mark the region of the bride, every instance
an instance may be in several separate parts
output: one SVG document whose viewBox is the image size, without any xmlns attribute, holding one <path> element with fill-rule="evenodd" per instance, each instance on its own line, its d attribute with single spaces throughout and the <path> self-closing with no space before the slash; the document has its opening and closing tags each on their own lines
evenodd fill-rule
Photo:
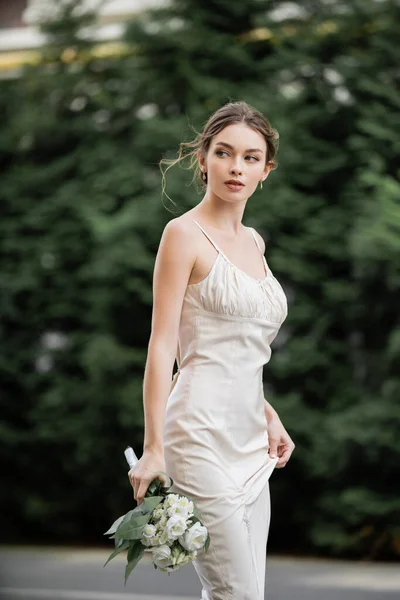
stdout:
<svg viewBox="0 0 400 600">
<path fill-rule="evenodd" d="M 276 142 L 278 134 L 260 112 L 244 102 L 232 102 L 223 106 L 210 116 L 202 132 L 191 142 L 181 145 L 179 156 L 167 168 L 188 157 L 204 188 L 204 197 L 195 207 L 169 222 L 163 231 L 154 267 L 152 325 L 144 377 L 143 394 L 145 425 L 143 455 L 129 475 L 135 499 L 140 505 L 156 470 L 167 472 L 175 482 L 171 491 L 186 495 L 196 502 L 211 539 L 210 547 L 193 562 L 201 583 L 203 600 L 263 600 L 264 592 L 267 542 L 270 520 L 269 479 L 275 468 L 284 468 L 295 448 L 276 411 L 264 397 L 262 371 L 271 358 L 271 345 L 287 315 L 286 295 L 265 257 L 265 242 L 257 231 L 243 223 L 245 209 L 258 185 L 262 185 L 276 165 Z M 175 359 L 178 367 L 170 385 Z M 158 476 L 165 484 L 165 476 Z"/>
</svg>

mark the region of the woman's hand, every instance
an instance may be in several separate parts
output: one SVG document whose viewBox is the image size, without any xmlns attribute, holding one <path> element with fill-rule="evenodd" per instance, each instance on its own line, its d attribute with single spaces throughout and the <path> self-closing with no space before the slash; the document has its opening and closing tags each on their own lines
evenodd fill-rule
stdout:
<svg viewBox="0 0 400 600">
<path fill-rule="evenodd" d="M 295 445 L 283 425 L 278 416 L 276 415 L 269 419 L 267 428 L 269 439 L 269 454 L 272 459 L 278 455 L 279 459 L 275 468 L 283 468 L 288 462 L 295 447 Z"/>
<path fill-rule="evenodd" d="M 160 479 L 165 487 L 167 480 L 166 475 L 155 475 L 155 472 L 160 471 L 166 471 L 165 460 L 164 455 L 160 452 L 146 450 L 138 462 L 128 473 L 129 479 L 134 491 L 134 498 L 138 504 L 142 503 L 149 486 L 154 479 Z"/>
</svg>

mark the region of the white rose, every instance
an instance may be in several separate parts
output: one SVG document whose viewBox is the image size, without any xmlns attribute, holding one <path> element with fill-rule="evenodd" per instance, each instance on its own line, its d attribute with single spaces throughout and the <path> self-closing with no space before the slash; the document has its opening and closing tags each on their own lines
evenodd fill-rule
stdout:
<svg viewBox="0 0 400 600">
<path fill-rule="evenodd" d="M 179 541 L 182 546 L 187 550 L 191 552 L 201 549 L 204 545 L 208 536 L 208 531 L 206 527 L 202 525 L 198 522 L 195 522 L 185 533 L 179 537 Z"/>
<path fill-rule="evenodd" d="M 164 528 L 166 525 L 168 521 L 168 516 L 164 514 L 161 518 L 158 524 L 160 527 Z"/>
<path fill-rule="evenodd" d="M 168 516 L 172 516 L 175 514 L 179 515 L 183 518 L 187 519 L 188 517 L 193 515 L 193 510 L 194 506 L 192 501 L 189 501 L 188 497 L 182 496 L 168 508 L 167 511 Z"/>
<path fill-rule="evenodd" d="M 179 500 L 179 505 L 182 509 L 186 509 L 188 513 L 192 512 L 194 507 L 193 502 L 188 499 L 187 497 L 183 496 L 181 496 Z"/>
<path fill-rule="evenodd" d="M 160 502 L 153 510 L 152 515 L 153 519 L 159 519 L 165 513 L 163 503 Z"/>
<path fill-rule="evenodd" d="M 158 537 L 159 541 L 160 544 L 162 545 L 167 543 L 169 539 L 168 533 L 164 531 L 160 533 Z"/>
<path fill-rule="evenodd" d="M 167 508 L 171 506 L 176 504 L 179 500 L 179 495 L 171 493 L 169 495 L 168 493 L 164 501 L 164 506 Z"/>
<path fill-rule="evenodd" d="M 172 565 L 171 554 L 171 549 L 166 545 L 162 545 L 152 550 L 152 558 L 155 565 L 160 568 L 164 568 Z"/>
<path fill-rule="evenodd" d="M 156 528 L 155 526 L 151 524 L 147 524 L 143 529 L 142 534 L 142 536 L 148 538 L 153 537 L 156 533 Z"/>
<path fill-rule="evenodd" d="M 154 520 L 158 520 L 162 518 L 164 514 L 164 512 L 162 508 L 157 508 L 153 511 L 152 516 L 152 517 Z"/>
<path fill-rule="evenodd" d="M 149 546 L 153 544 L 154 542 L 154 538 L 156 534 L 157 531 L 155 526 L 151 524 L 147 524 L 144 528 L 142 532 L 141 539 L 141 541 L 144 545 Z"/>
<path fill-rule="evenodd" d="M 172 515 L 168 520 L 166 524 L 165 529 L 168 534 L 170 539 L 176 539 L 180 536 L 185 532 L 187 527 L 186 524 L 186 519 L 184 519 L 178 515 Z"/>
<path fill-rule="evenodd" d="M 179 505 L 174 505 L 170 507 L 169 507 L 167 511 L 168 518 L 176 515 L 186 520 L 188 517 L 188 513 L 186 509 L 182 509 Z"/>
</svg>

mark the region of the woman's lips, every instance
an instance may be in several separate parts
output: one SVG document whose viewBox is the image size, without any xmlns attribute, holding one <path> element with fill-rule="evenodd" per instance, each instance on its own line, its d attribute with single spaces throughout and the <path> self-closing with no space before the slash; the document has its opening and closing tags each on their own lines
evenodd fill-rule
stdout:
<svg viewBox="0 0 400 600">
<path fill-rule="evenodd" d="M 243 189 L 244 187 L 244 185 L 242 184 L 236 184 L 228 182 L 226 182 L 225 185 L 232 191 L 239 191 Z"/>
</svg>

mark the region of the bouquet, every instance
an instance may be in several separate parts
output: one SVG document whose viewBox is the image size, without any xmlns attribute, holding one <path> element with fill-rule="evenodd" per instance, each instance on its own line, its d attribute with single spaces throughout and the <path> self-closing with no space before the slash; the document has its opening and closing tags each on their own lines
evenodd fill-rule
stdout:
<svg viewBox="0 0 400 600">
<path fill-rule="evenodd" d="M 104 566 L 112 559 L 120 553 L 127 550 L 127 562 L 125 570 L 125 585 L 129 576 L 146 552 L 151 552 L 154 568 L 169 574 L 195 558 L 201 549 L 208 550 L 210 539 L 207 528 L 202 523 L 199 512 L 194 502 L 184 495 L 167 492 L 173 484 L 173 479 L 163 472 L 154 473 L 167 475 L 170 481 L 169 486 L 163 486 L 161 480 L 155 479 L 150 483 L 143 502 L 134 509 L 118 518 L 104 534 L 115 540 L 115 548 L 107 560 Z M 125 451 L 125 456 L 131 469 L 138 461 L 132 448 L 128 447 Z"/>
</svg>

